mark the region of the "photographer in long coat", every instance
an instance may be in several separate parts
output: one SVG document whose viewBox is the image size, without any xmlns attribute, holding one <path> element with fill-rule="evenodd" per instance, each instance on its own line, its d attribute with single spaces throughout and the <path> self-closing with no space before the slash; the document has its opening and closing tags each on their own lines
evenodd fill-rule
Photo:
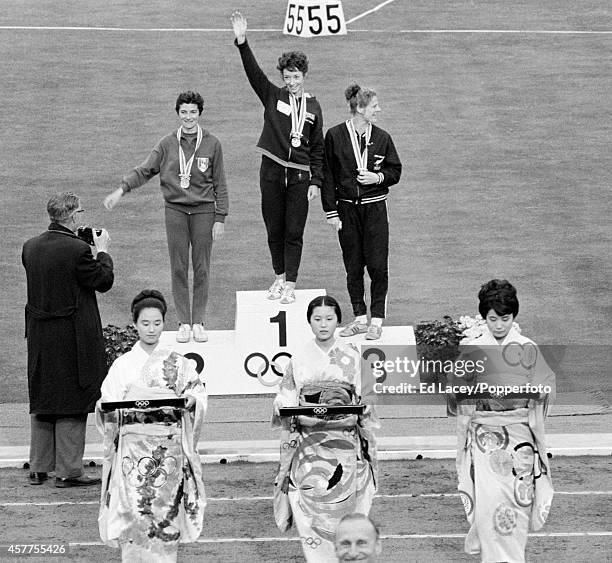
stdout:
<svg viewBox="0 0 612 563">
<path fill-rule="evenodd" d="M 28 352 L 28 378 L 31 421 L 30 484 L 41 485 L 48 477 L 49 472 L 55 471 L 57 487 L 85 486 L 99 483 L 100 479 L 91 479 L 84 474 L 82 461 L 85 443 L 87 413 L 93 412 L 106 372 L 102 329 L 95 291 L 106 292 L 112 287 L 114 279 L 112 259 L 107 252 L 110 237 L 104 229 L 99 236 L 93 231 L 93 249 L 75 234 L 83 211 L 77 195 L 68 192 L 55 195 L 48 201 L 47 208 L 51 223 L 46 232 L 24 243 L 22 258 L 27 278 L 26 332 Z"/>
</svg>

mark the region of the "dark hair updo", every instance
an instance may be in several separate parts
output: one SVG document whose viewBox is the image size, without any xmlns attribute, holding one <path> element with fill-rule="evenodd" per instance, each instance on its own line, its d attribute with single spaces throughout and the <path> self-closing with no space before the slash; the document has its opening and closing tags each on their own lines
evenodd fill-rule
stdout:
<svg viewBox="0 0 612 563">
<path fill-rule="evenodd" d="M 133 300 L 131 306 L 132 317 L 134 322 L 137 322 L 141 311 L 146 308 L 154 308 L 160 311 L 164 320 L 167 309 L 167 304 L 162 294 L 158 290 L 146 289 L 138 294 Z"/>
<path fill-rule="evenodd" d="M 337 319 L 338 323 L 341 323 L 342 319 L 341 309 L 337 300 L 330 296 L 323 295 L 318 297 L 317 297 L 310 302 L 307 309 L 307 320 L 310 324 L 311 317 L 315 308 L 321 306 L 328 306 L 333 308 L 335 312 Z"/>
<path fill-rule="evenodd" d="M 482 286 L 478 294 L 479 302 L 478 310 L 482 318 L 486 318 L 487 313 L 492 309 L 500 316 L 511 314 L 516 317 L 519 310 L 519 304 L 515 287 L 506 280 L 493 279 Z"/>
<path fill-rule="evenodd" d="M 377 94 L 372 88 L 361 88 L 358 84 L 354 83 L 345 89 L 345 97 L 349 105 L 350 110 L 352 114 L 357 113 L 357 107 L 365 108 Z"/>
</svg>

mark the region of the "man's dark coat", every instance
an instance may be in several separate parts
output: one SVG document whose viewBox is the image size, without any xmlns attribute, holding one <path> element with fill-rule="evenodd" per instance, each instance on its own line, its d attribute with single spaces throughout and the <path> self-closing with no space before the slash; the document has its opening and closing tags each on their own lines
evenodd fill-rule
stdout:
<svg viewBox="0 0 612 563">
<path fill-rule="evenodd" d="M 100 395 L 100 386 L 106 374 L 104 345 L 101 322 L 95 292 L 106 292 L 112 287 L 114 279 L 112 258 L 106 253 L 100 251 L 95 259 L 88 244 L 81 240 L 70 230 L 53 222 L 46 232 L 27 241 L 23 247 L 22 260 L 27 276 L 26 332 L 28 347 L 28 378 L 31 413 L 72 415 L 92 412 L 96 401 Z"/>
</svg>

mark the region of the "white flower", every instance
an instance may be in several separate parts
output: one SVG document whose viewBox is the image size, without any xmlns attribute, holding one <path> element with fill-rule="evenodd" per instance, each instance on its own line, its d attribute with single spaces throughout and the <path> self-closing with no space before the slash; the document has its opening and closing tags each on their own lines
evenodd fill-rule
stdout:
<svg viewBox="0 0 612 563">
<path fill-rule="evenodd" d="M 459 344 L 466 344 L 474 339 L 479 337 L 487 331 L 487 325 L 485 320 L 479 315 L 473 317 L 467 316 L 461 316 L 459 319 L 459 326 L 462 330 L 463 337 Z M 520 334 L 521 332 L 520 326 L 515 322 L 512 323 L 513 328 Z"/>
<path fill-rule="evenodd" d="M 460 328 L 464 329 L 468 329 L 480 324 L 478 323 L 483 320 L 480 316 L 472 317 L 466 315 L 459 317 L 459 322 Z"/>
</svg>

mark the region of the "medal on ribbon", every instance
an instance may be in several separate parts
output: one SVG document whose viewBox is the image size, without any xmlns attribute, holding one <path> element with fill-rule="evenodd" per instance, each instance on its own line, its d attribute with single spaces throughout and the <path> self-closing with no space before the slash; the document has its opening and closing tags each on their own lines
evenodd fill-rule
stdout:
<svg viewBox="0 0 612 563">
<path fill-rule="evenodd" d="M 371 123 L 368 123 L 365 132 L 365 147 L 362 153 L 360 149 L 360 142 L 352 120 L 347 120 L 346 124 L 350 137 L 358 172 L 367 171 L 368 151 L 368 147 L 370 143 L 371 131 L 372 128 Z"/>
<path fill-rule="evenodd" d="M 302 95 L 299 110 L 296 96 L 290 93 L 289 96 L 289 102 L 291 113 L 291 145 L 295 148 L 301 147 L 301 137 L 303 136 L 302 132 L 304 127 L 306 115 L 306 96 L 304 92 Z"/>
<path fill-rule="evenodd" d="M 182 126 L 177 131 L 177 136 L 179 152 L 179 169 L 180 187 L 183 189 L 188 189 L 190 185 L 191 169 L 194 161 L 195 155 L 201 143 L 203 135 L 201 127 L 198 124 L 196 144 L 194 151 L 190 159 L 187 161 L 181 145 L 181 140 Z"/>
</svg>

